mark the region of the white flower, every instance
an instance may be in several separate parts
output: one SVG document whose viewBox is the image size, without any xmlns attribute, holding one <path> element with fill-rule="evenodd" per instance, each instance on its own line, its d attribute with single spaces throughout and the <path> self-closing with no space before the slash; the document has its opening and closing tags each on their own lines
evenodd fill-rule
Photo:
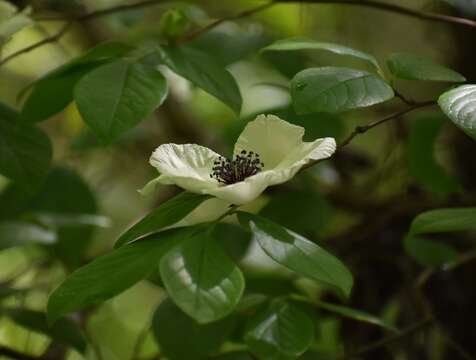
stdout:
<svg viewBox="0 0 476 360">
<path fill-rule="evenodd" d="M 235 144 L 233 156 L 233 162 L 226 159 L 208 148 L 194 144 L 165 144 L 158 147 L 153 153 L 150 159 L 150 164 L 158 169 L 160 176 L 150 182 L 144 187 L 143 192 L 149 192 L 157 183 L 164 184 L 174 184 L 193 193 L 209 194 L 234 204 L 240 205 L 253 201 L 269 186 L 280 184 L 289 180 L 305 165 L 312 161 L 328 158 L 334 153 L 336 146 L 334 138 L 324 138 L 309 142 L 303 142 L 304 128 L 289 123 L 273 115 L 260 115 L 254 120 L 248 123 Z"/>
</svg>

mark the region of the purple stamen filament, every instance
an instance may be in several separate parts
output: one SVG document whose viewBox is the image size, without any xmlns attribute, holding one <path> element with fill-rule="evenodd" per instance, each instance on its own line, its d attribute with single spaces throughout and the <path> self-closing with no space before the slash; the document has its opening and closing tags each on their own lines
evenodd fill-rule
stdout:
<svg viewBox="0 0 476 360">
<path fill-rule="evenodd" d="M 220 156 L 214 163 L 210 177 L 215 179 L 219 182 L 227 185 L 236 183 L 256 174 L 261 171 L 264 166 L 260 159 L 258 154 L 251 151 L 242 150 L 240 154 L 235 156 L 233 160 L 228 159 Z"/>
</svg>

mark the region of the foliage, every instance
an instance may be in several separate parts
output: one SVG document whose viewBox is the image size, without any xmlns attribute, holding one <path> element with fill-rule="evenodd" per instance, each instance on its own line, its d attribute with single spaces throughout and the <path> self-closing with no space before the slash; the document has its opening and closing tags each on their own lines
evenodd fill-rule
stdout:
<svg viewBox="0 0 476 360">
<path fill-rule="evenodd" d="M 110 8 L 90 8 L 86 3 L 45 1 L 43 10 L 34 2 L 23 10 L 0 0 L 1 75 L 21 77 L 23 56 L 30 67 L 42 49 L 54 60 L 54 53 L 71 54 L 46 69 L 22 75 L 21 88 L 0 89 L 0 258 L 0 342 L 0 354 L 14 358 L 123 359 L 123 345 L 134 359 L 309 359 L 354 357 L 343 350 L 357 347 L 358 356 L 375 352 L 379 358 L 411 359 L 421 353 L 439 358 L 456 353 L 469 360 L 475 344 L 445 328 L 463 325 L 442 319 L 424 285 L 434 277 L 464 268 L 464 278 L 474 278 L 474 269 L 466 269 L 473 258 L 476 225 L 474 152 L 476 135 L 476 85 L 455 70 L 418 53 L 395 52 L 400 45 L 390 37 L 383 54 L 321 39 L 319 32 L 297 38 L 280 19 L 278 28 L 256 16 L 252 27 L 242 24 L 258 13 L 268 16 L 267 8 L 298 8 L 275 1 L 237 13 L 241 3 L 222 5 L 232 15 L 214 20 L 206 14 L 216 10 L 211 1 L 201 8 L 187 3 L 129 2 Z M 475 21 L 373 2 L 357 4 L 423 19 L 437 20 L 476 29 Z M 436 349 L 414 340 L 397 351 L 387 345 L 432 325 L 427 331 Z M 462 306 L 476 299 L 474 290 L 448 283 L 443 277 L 439 280 Z M 86 47 L 77 39 L 92 33 L 91 23 L 109 28 L 105 40 Z M 142 190 L 145 201 L 136 190 L 152 177 L 146 160 L 159 144 L 150 162 L 161 173 Z M 241 130 L 232 158 L 226 160 L 204 145 L 229 152 Z M 35 346 L 23 346 L 20 337 L 34 335 Z M 20 45 L 22 36 L 40 37 L 39 42 Z M 386 140 L 383 123 L 393 130 L 391 141 Z M 401 295 L 414 288 L 416 300 Z M 366 346 L 380 334 L 388 337 Z M 413 113 L 433 105 L 434 111 Z M 422 320 L 406 328 L 412 317 Z M 54 26 L 57 14 L 64 24 Z M 139 293 L 141 302 L 129 300 Z M 293 17 L 284 10 L 282 19 Z M 223 188 L 232 189 L 223 197 Z"/>
</svg>

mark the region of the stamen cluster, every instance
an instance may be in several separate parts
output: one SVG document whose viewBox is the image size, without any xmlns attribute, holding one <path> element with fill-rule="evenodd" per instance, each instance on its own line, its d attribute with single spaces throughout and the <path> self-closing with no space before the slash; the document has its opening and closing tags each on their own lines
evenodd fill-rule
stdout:
<svg viewBox="0 0 476 360">
<path fill-rule="evenodd" d="M 217 160 L 214 161 L 214 166 L 210 175 L 211 178 L 215 178 L 218 182 L 229 185 L 242 181 L 247 178 L 260 172 L 264 166 L 264 164 L 260 159 L 259 154 L 250 151 L 242 150 L 240 154 L 235 156 L 233 160 L 228 159 L 220 156 Z"/>
</svg>

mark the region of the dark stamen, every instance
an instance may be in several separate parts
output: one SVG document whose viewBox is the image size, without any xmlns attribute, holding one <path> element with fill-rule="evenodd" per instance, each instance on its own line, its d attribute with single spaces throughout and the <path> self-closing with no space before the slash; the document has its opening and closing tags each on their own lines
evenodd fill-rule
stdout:
<svg viewBox="0 0 476 360">
<path fill-rule="evenodd" d="M 215 179 L 219 182 L 225 184 L 233 184 L 242 181 L 248 177 L 256 174 L 261 171 L 264 166 L 264 163 L 260 161 L 259 154 L 249 151 L 243 150 L 239 153 L 242 155 L 237 155 L 232 160 L 221 157 L 214 161 L 214 165 L 210 177 Z"/>
</svg>

